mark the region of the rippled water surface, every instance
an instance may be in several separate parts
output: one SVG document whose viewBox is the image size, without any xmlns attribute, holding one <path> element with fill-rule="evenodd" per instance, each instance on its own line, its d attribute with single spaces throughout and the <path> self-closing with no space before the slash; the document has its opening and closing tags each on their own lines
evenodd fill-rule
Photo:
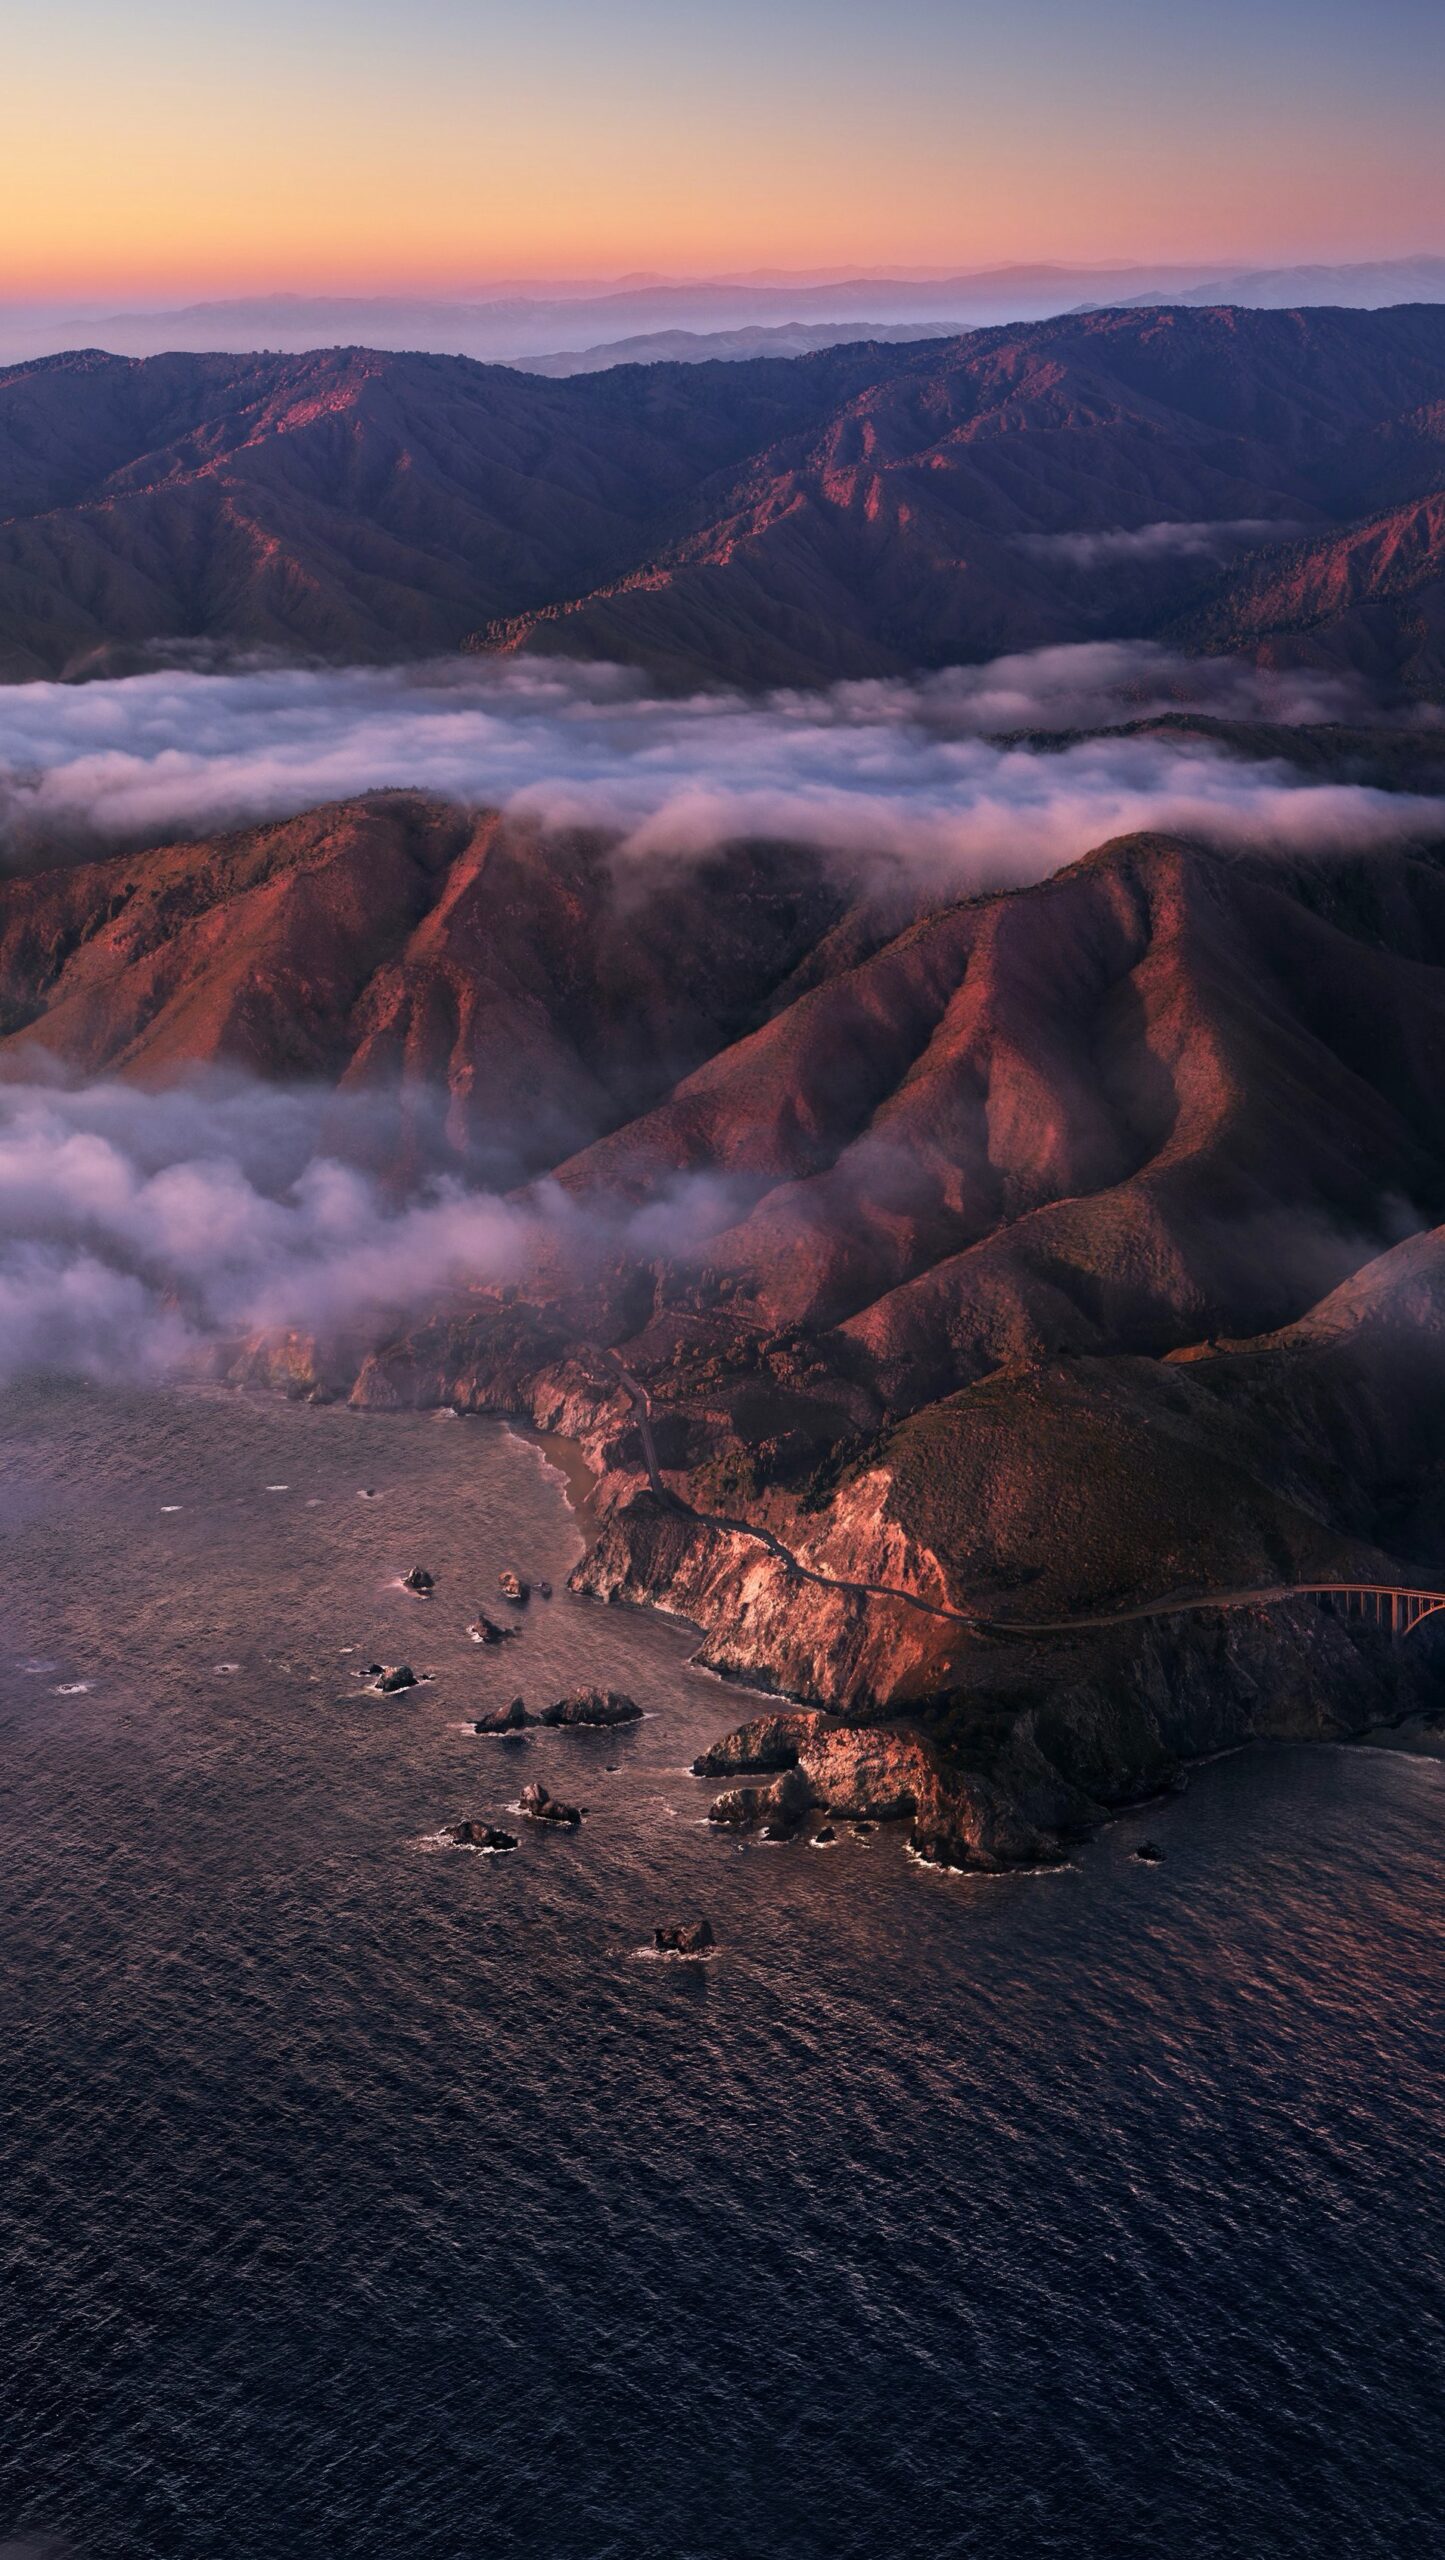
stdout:
<svg viewBox="0 0 1445 2560">
<path fill-rule="evenodd" d="M 58 2534 L 82 2560 L 459 2560 L 481 2552 L 565 2560 L 754 2560 L 969 2554 L 1340 2560 L 1441 2548 L 1443 1765 L 1392 1753 L 1284 1752 L 1217 1764 L 1178 1801 L 1110 1829 L 1061 1875 L 968 1883 L 910 1868 L 895 1834 L 826 1851 L 729 1844 L 698 1827 L 707 1794 L 687 1763 L 746 1704 L 688 1665 L 685 1629 L 564 1595 L 579 1533 L 537 1451 L 491 1426 L 189 1395 L 123 1398 L 56 1389 L 3 1399 L 0 1892 L 0 2536 Z M 629 1732 L 479 1742 L 463 1719 L 521 1689 L 535 1705 L 585 1677 L 631 1690 L 649 1717 Z M 528 1831 L 506 1860 L 420 1846 L 456 1814 L 502 1817 L 528 1775 L 588 1806 L 579 1836 Z M 462 1632 L 505 1562 L 554 1580 L 516 1644 L 483 1653 Z M 640 1958 L 656 1920 L 707 1911 L 722 1945 L 705 1967 Z M 375 1654 L 437 1675 L 409 1701 L 364 1700 L 355 1673 Z M 413 1560 L 438 1575 L 431 1604 L 394 1587 Z M 1146 1833 L 1168 1853 L 1153 1869 L 1128 1854 Z"/>
</svg>

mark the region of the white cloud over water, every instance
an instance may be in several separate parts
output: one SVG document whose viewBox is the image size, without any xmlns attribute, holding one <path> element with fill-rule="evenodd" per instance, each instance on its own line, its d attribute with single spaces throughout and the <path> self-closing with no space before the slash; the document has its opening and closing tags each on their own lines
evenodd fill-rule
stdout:
<svg viewBox="0 0 1445 2560">
<path fill-rule="evenodd" d="M 0 1085 L 0 1377 L 49 1368 L 98 1378 L 159 1375 L 197 1359 L 212 1343 L 266 1328 L 333 1328 L 422 1312 L 446 1289 L 469 1280 L 503 1280 L 519 1267 L 530 1227 L 527 1214 L 492 1195 L 440 1180 L 406 1203 L 391 1202 L 359 1171 L 315 1151 L 322 1103 L 239 1081 L 210 1090 L 156 1094 L 115 1083 Z"/>
</svg>

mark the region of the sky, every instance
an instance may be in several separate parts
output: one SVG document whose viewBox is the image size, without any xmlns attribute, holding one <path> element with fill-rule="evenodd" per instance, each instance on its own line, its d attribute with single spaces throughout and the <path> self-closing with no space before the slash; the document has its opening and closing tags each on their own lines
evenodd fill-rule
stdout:
<svg viewBox="0 0 1445 2560">
<path fill-rule="evenodd" d="M 1445 250 L 1445 8 L 1424 0 L 1008 0 L 665 0 L 234 0 L 222 11 L 173 0 L 54 0 L 10 15 L 0 102 L 0 297 L 298 290 L 469 292 L 493 279 L 842 264 L 969 267 L 1022 260 L 1286 262 Z"/>
</svg>

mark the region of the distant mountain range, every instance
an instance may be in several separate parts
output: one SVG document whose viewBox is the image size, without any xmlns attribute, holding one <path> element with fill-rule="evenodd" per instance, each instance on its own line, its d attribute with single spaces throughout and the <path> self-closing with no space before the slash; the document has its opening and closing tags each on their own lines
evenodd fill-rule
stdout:
<svg viewBox="0 0 1445 2560">
<path fill-rule="evenodd" d="M 113 669 L 180 644 L 257 645 L 334 660 L 381 660 L 457 650 L 547 650 L 643 665 L 664 682 L 805 683 L 931 666 L 1090 637 L 1153 635 L 1280 660 L 1361 666 L 1411 687 L 1440 682 L 1445 661 L 1445 307 L 1417 306 L 1377 313 L 1156 310 L 1086 314 L 918 345 L 853 344 L 785 361 L 631 367 L 555 382 L 458 358 L 347 350 L 274 357 L 62 355 L 0 373 L 0 675 L 16 678 Z"/>
<path fill-rule="evenodd" d="M 648 333 L 554 354 L 510 360 L 515 369 L 555 379 L 632 364 L 732 362 L 756 358 L 798 356 L 859 341 L 859 324 L 843 322 L 818 324 L 794 322 L 772 326 L 756 325 L 704 333 L 680 328 Z M 914 322 L 867 325 L 867 341 L 879 344 L 915 344 L 959 335 L 956 324 Z"/>
<path fill-rule="evenodd" d="M 1335 306 L 1375 309 L 1405 302 L 1445 300 L 1445 257 L 1427 256 L 1354 264 L 1321 264 L 1224 272 L 1186 289 L 1171 284 L 1124 298 L 1126 307 L 1167 303 L 1201 307 L 1226 303 L 1264 309 Z"/>
<path fill-rule="evenodd" d="M 809 274 L 767 273 L 692 279 L 634 276 L 603 283 L 497 284 L 472 297 L 303 295 L 280 293 L 200 302 L 176 308 L 117 312 L 103 304 L 0 307 L 0 362 L 97 345 L 117 353 L 308 351 L 322 344 L 362 344 L 397 351 L 463 354 L 494 361 L 545 360 L 545 371 L 592 369 L 609 346 L 615 361 L 685 360 L 734 354 L 733 346 L 693 344 L 756 330 L 847 332 L 855 337 L 958 330 L 1054 316 L 1077 309 L 1157 303 L 1279 308 L 1331 304 L 1371 309 L 1405 301 L 1445 299 L 1445 256 L 1422 255 L 1367 263 L 1232 270 L 1219 264 L 1088 267 L 1050 263 L 896 275 L 839 271 Z M 800 352 L 780 337 L 772 352 Z"/>
</svg>

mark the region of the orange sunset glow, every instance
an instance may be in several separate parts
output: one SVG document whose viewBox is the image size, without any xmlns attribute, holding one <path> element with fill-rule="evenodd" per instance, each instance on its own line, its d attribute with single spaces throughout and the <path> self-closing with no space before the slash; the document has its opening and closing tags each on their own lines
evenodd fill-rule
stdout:
<svg viewBox="0 0 1445 2560">
<path fill-rule="evenodd" d="M 519 29 L 435 0 L 406 15 L 315 0 L 289 14 L 259 0 L 221 22 L 148 0 L 124 16 L 89 5 L 66 13 L 68 34 L 38 15 L 11 41 L 0 162 L 0 294 L 322 286 L 375 290 L 404 284 L 453 289 L 495 278 L 856 261 L 878 264 L 1377 256 L 1431 247 L 1445 227 L 1445 179 L 1425 87 L 1364 41 L 1324 79 L 1309 61 L 1307 8 L 1289 6 L 1252 31 L 1249 84 L 1216 40 L 1236 0 L 1193 25 L 1159 23 L 1135 53 L 1101 55 L 1098 20 L 1127 21 L 1127 0 L 1082 23 L 1052 0 L 1028 0 L 1002 32 L 988 13 L 905 0 L 919 46 L 878 59 L 875 24 L 861 9 L 802 7 L 777 24 L 752 0 L 720 27 L 699 10 L 649 11 L 626 52 L 598 15 L 552 0 Z M 1420 48 L 1439 53 L 1439 29 L 1421 12 Z"/>
</svg>

